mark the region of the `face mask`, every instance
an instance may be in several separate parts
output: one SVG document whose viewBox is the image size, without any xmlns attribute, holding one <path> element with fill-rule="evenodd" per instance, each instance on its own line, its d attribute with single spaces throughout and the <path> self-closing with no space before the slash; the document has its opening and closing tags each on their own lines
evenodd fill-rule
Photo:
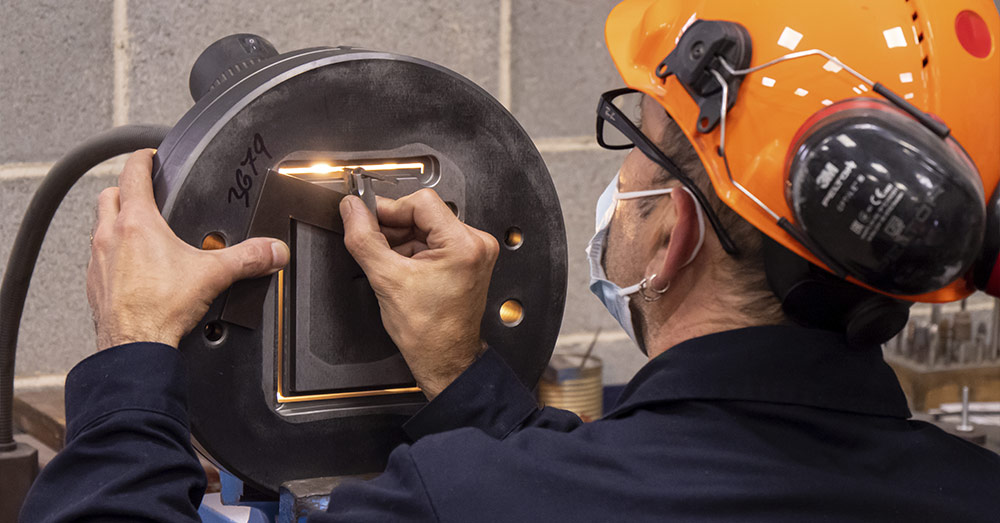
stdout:
<svg viewBox="0 0 1000 523">
<path fill-rule="evenodd" d="M 669 194 L 674 188 L 659 189 L 621 193 L 617 192 L 618 172 L 597 201 L 595 221 L 595 233 L 588 245 L 587 250 L 591 278 L 590 289 L 605 306 L 608 311 L 618 322 L 632 341 L 638 345 L 629 308 L 630 296 L 645 288 L 654 275 L 626 288 L 622 288 L 608 280 L 602 261 L 610 224 L 616 205 L 616 201 Z M 705 230 L 704 221 L 700 207 L 694 198 L 699 224 L 699 242 L 684 266 L 692 262 L 699 252 L 704 240 Z"/>
</svg>

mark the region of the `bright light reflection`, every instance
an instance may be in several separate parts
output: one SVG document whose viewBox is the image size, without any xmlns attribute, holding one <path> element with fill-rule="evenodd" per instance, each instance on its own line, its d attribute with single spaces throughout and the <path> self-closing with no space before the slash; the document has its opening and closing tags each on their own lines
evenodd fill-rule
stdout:
<svg viewBox="0 0 1000 523">
<path fill-rule="evenodd" d="M 420 174 L 424 173 L 424 163 L 392 163 L 361 165 L 339 165 L 335 166 L 324 163 L 318 163 L 307 167 L 296 168 L 292 167 L 282 167 L 278 169 L 279 174 L 292 175 L 310 174 L 325 175 L 336 173 L 342 173 L 349 169 L 362 168 L 369 171 L 391 171 L 409 169 L 419 169 Z"/>
<path fill-rule="evenodd" d="M 903 83 L 909 83 L 913 82 L 913 74 L 910 72 L 904 72 L 899 75 L 900 82 Z"/>
<path fill-rule="evenodd" d="M 768 77 L 764 76 L 761 81 L 762 85 L 766 86 L 767 87 L 772 87 L 776 84 L 776 80 L 772 78 Z"/>
<path fill-rule="evenodd" d="M 872 162 L 870 165 L 872 169 L 880 173 L 884 174 L 888 174 L 888 170 L 885 166 L 881 164 L 876 162 Z"/>
<path fill-rule="evenodd" d="M 839 134 L 834 138 L 839 142 L 846 147 L 851 148 L 856 147 L 857 143 L 851 139 L 851 138 L 844 134 Z"/>
<path fill-rule="evenodd" d="M 677 44 L 682 36 L 686 31 L 697 19 L 697 14 L 695 11 L 689 18 L 682 27 L 677 36 L 675 40 L 675 44 Z"/>
<path fill-rule="evenodd" d="M 825 106 L 829 106 L 833 104 L 833 101 L 832 101 L 828 99 L 824 99 L 821 103 Z"/>
<path fill-rule="evenodd" d="M 904 99 L 909 100 L 909 99 L 913 99 L 915 95 L 913 94 L 915 93 L 909 92 L 911 93 L 907 93 L 904 95 Z"/>
<path fill-rule="evenodd" d="M 795 95 L 802 97 L 806 96 L 808 93 L 808 91 L 802 88 L 797 88 L 794 92 Z"/>
</svg>

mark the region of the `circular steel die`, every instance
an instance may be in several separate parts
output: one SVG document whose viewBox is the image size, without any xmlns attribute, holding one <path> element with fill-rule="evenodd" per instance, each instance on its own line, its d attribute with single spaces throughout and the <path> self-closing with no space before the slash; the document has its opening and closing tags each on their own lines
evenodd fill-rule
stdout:
<svg viewBox="0 0 1000 523">
<path fill-rule="evenodd" d="M 513 226 L 532 239 L 515 250 L 501 249 L 492 278 L 481 337 L 500 353 L 529 388 L 537 382 L 551 353 L 561 323 L 566 285 L 566 235 L 556 192 L 541 157 L 522 128 L 500 104 L 472 82 L 440 66 L 410 57 L 345 48 L 316 48 L 288 53 L 263 61 L 255 69 L 209 92 L 181 119 L 159 148 L 154 163 L 154 191 L 159 208 L 176 234 L 189 244 L 200 246 L 206 234 L 216 231 L 234 245 L 247 237 L 268 173 L 288 159 L 317 158 L 345 163 L 402 158 L 423 158 L 438 171 L 432 186 L 465 222 L 501 240 Z M 220 321 L 232 289 L 218 297 L 201 323 L 181 343 L 189 375 L 189 398 L 192 432 L 199 448 L 218 464 L 254 488 L 274 494 L 285 480 L 382 471 L 390 451 L 404 440 L 400 425 L 425 402 L 408 375 L 399 374 L 400 357 L 381 325 L 377 303 L 364 275 L 346 251 L 339 232 L 290 221 L 293 259 L 286 271 L 267 279 L 260 326 L 251 328 L 226 322 L 225 337 L 209 343 L 204 334 L 207 323 Z M 525 315 L 515 326 L 505 325 L 495 312 L 509 299 L 524 304 Z M 325 390 L 315 390 L 325 373 L 350 381 L 383 378 L 383 383 L 326 384 Z M 385 184 L 376 191 L 384 196 L 400 196 L 408 190 Z"/>
</svg>

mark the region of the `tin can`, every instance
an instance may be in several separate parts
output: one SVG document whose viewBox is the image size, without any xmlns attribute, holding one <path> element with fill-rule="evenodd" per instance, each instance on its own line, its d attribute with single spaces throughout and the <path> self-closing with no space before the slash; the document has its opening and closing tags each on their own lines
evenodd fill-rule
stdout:
<svg viewBox="0 0 1000 523">
<path fill-rule="evenodd" d="M 585 422 L 596 420 L 602 416 L 603 406 L 602 363 L 600 359 L 591 355 L 584 360 L 584 356 L 580 354 L 554 354 L 551 359 L 539 383 L 538 396 L 540 405 L 568 410 L 575 413 Z"/>
</svg>

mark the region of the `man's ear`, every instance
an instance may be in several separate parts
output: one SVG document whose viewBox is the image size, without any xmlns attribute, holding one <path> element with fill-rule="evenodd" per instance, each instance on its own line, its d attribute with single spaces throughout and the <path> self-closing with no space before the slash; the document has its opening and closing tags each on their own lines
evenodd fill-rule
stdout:
<svg viewBox="0 0 1000 523">
<path fill-rule="evenodd" d="M 679 187 L 670 194 L 676 219 L 673 230 L 668 232 L 668 241 L 659 247 L 647 266 L 645 275 L 649 276 L 656 275 L 649 283 L 650 288 L 655 290 L 667 288 L 670 283 L 680 270 L 691 261 L 692 256 L 697 252 L 702 237 L 703 217 L 699 216 L 700 210 L 692 195 L 683 188 Z"/>
</svg>

